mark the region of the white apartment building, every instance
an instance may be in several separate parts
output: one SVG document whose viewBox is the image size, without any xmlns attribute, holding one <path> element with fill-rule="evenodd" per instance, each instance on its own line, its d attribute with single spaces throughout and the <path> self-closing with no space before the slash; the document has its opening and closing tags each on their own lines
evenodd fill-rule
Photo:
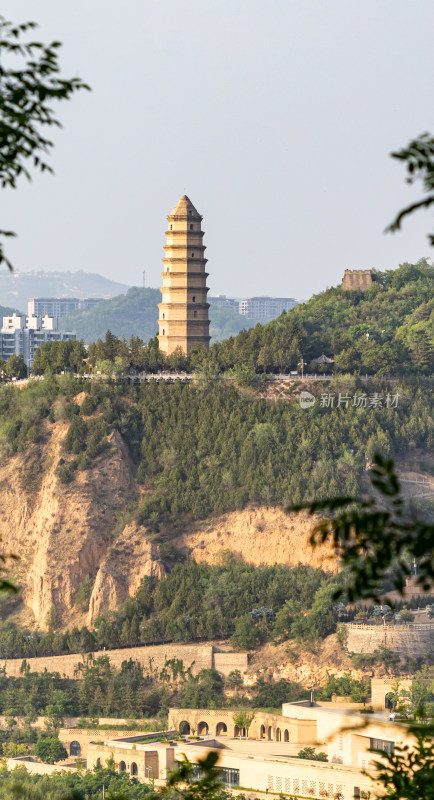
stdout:
<svg viewBox="0 0 434 800">
<path fill-rule="evenodd" d="M 37 297 L 28 299 L 28 316 L 41 316 L 46 315 L 59 318 L 77 309 L 86 309 L 92 307 L 102 301 L 103 298 L 87 298 L 57 297 Z"/>
<path fill-rule="evenodd" d="M 57 317 L 31 315 L 27 316 L 14 313 L 10 316 L 3 317 L 3 323 L 0 332 L 0 357 L 6 361 L 13 354 L 17 355 L 22 354 L 28 370 L 32 365 L 36 349 L 46 342 L 71 340 L 76 338 L 76 332 L 59 330 Z"/>
<path fill-rule="evenodd" d="M 264 297 L 253 297 L 244 299 L 239 302 L 239 313 L 247 318 L 259 320 L 267 319 L 269 320 L 278 317 L 282 312 L 287 311 L 295 306 L 298 301 L 294 298 L 281 298 L 262 296 Z"/>
</svg>

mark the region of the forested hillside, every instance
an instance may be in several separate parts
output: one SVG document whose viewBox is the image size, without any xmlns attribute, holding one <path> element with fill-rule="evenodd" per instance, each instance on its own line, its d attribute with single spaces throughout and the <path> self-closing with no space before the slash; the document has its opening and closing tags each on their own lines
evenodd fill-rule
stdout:
<svg viewBox="0 0 434 800">
<path fill-rule="evenodd" d="M 325 371 L 353 372 L 370 374 L 395 372 L 399 374 L 409 374 L 413 372 L 432 372 L 434 365 L 434 269 L 424 258 L 416 264 L 403 264 L 397 270 L 376 273 L 376 280 L 368 290 L 342 292 L 341 287 L 331 288 L 311 298 L 308 302 L 297 306 L 265 326 L 258 326 L 211 348 L 208 360 L 224 370 L 239 365 L 252 368 L 259 372 L 270 371 L 286 372 L 297 368 L 302 357 L 310 371 L 319 372 L 319 366 L 311 361 L 323 354 L 334 359 L 334 367 L 325 366 Z"/>
<path fill-rule="evenodd" d="M 2 506 L 0 529 L 6 547 L 21 556 L 16 572 L 26 584 L 25 603 L 44 625 L 61 625 L 87 606 L 91 622 L 111 605 L 111 597 L 123 598 L 136 590 L 141 576 L 163 574 L 185 558 L 174 543 L 198 521 L 250 506 L 277 506 L 331 495 L 358 493 L 364 489 L 367 460 L 377 451 L 403 460 L 418 447 L 420 462 L 433 448 L 432 406 L 428 380 L 384 384 L 377 380 L 366 383 L 352 377 L 336 378 L 312 388 L 319 398 L 313 408 L 301 409 L 297 392 L 289 393 L 278 402 L 267 400 L 251 390 L 237 389 L 233 381 L 201 381 L 191 384 L 153 382 L 137 386 L 105 381 L 78 381 L 70 375 L 50 376 L 19 391 L 10 385 L 0 389 L 0 431 Z M 237 615 L 231 612 L 226 622 L 202 609 L 195 636 L 231 634 Z M 169 618 L 152 623 L 148 637 L 174 638 L 174 625 L 182 639 L 187 633 Z M 337 399 L 333 406 L 321 402 L 321 393 Z M 366 405 L 353 402 L 364 394 Z M 249 527 L 246 535 L 255 536 L 255 529 Z M 347 399 L 337 407 L 339 395 Z"/>
<path fill-rule="evenodd" d="M 119 338 L 123 336 L 128 339 L 133 335 L 138 335 L 146 341 L 154 336 L 157 328 L 158 310 L 157 304 L 161 299 L 161 294 L 158 289 L 132 287 L 124 294 L 119 294 L 111 299 L 105 300 L 93 307 L 86 309 L 73 311 L 61 318 L 61 326 L 63 330 L 75 330 L 79 339 L 83 339 L 86 344 L 104 336 L 108 328 Z"/>
<path fill-rule="evenodd" d="M 122 309 L 122 324 L 117 328 L 117 312 L 112 316 L 103 314 L 98 329 L 99 339 L 89 346 L 86 364 L 81 360 L 70 362 L 68 344 L 43 345 L 38 352 L 32 371 L 41 375 L 47 367 L 56 371 L 73 367 L 78 370 L 88 369 L 89 365 L 107 373 L 155 372 L 162 369 L 188 369 L 209 376 L 226 373 L 239 377 L 265 373 L 301 372 L 301 359 L 305 370 L 311 373 L 346 373 L 376 375 L 431 375 L 434 369 L 434 268 L 423 258 L 417 265 L 404 264 L 394 271 L 376 272 L 376 282 L 365 292 L 355 291 L 342 292 L 341 287 L 331 288 L 313 297 L 306 303 L 300 304 L 266 325 L 259 324 L 228 339 L 212 344 L 209 350 L 193 351 L 189 358 L 176 351 L 169 358 L 159 351 L 157 338 L 151 338 L 147 346 L 143 346 L 149 332 L 155 333 L 155 325 L 146 327 L 144 312 L 131 310 L 132 318 L 136 312 L 142 321 L 140 334 L 127 341 L 119 336 L 131 328 L 124 318 L 131 304 L 142 309 L 142 292 L 149 292 L 147 303 L 155 303 L 153 310 L 156 324 L 158 290 L 131 290 L 126 296 L 109 302 Z M 228 311 L 211 308 L 212 332 L 215 339 L 226 334 L 233 324 L 244 325 L 242 318 L 227 320 Z M 324 354 L 335 362 L 319 365 L 314 360 Z M 78 312 L 98 315 L 105 304 L 101 304 L 90 312 Z M 102 331 L 107 326 L 111 327 L 103 337 Z"/>
<path fill-rule="evenodd" d="M 21 556 L 15 575 L 25 584 L 24 602 L 48 633 L 34 638 L 7 623 L 0 636 L 0 655 L 63 652 L 76 647 L 226 636 L 240 647 L 254 647 L 263 640 L 322 638 L 336 629 L 338 617 L 331 597 L 338 577 L 316 570 L 297 573 L 271 564 L 260 569 L 238 562 L 195 565 L 177 545 L 200 522 L 204 531 L 201 547 L 206 548 L 205 520 L 249 508 L 277 506 L 341 494 L 359 494 L 366 487 L 366 470 L 375 451 L 404 463 L 416 453 L 428 472 L 434 440 L 430 378 L 431 330 L 433 317 L 432 268 L 424 263 L 379 275 L 377 284 L 367 293 L 328 290 L 270 323 L 186 358 L 178 353 L 166 361 L 153 338 L 146 347 L 137 336 L 127 342 L 109 333 L 86 351 L 79 342 L 41 346 L 35 358 L 35 371 L 45 378 L 18 391 L 12 386 L 0 387 L 0 433 L 2 508 L 0 531 L 9 550 Z M 300 406 L 301 383 L 284 386 L 279 396 L 267 392 L 265 382 L 250 377 L 265 368 L 259 356 L 265 346 L 272 349 L 273 372 L 282 367 L 276 354 L 283 352 L 288 370 L 303 351 L 304 359 L 326 351 L 346 373 L 308 386 L 317 400 L 309 410 Z M 191 384 L 151 382 L 139 384 L 95 378 L 84 381 L 56 373 L 68 368 L 81 373 L 90 367 L 107 375 L 169 367 L 197 368 L 197 378 Z M 24 607 L 9 600 L 3 606 L 3 616 L 26 620 Z M 386 369 L 366 360 L 377 353 L 395 353 Z M 68 634 L 60 633 L 72 619 L 88 625 Z M 393 369 L 403 375 L 392 381 L 380 375 Z M 351 337 L 351 368 L 343 361 Z M 361 371 L 381 373 L 364 381 L 357 373 Z M 309 598 L 300 605 L 307 584 Z M 256 535 L 250 525 L 245 535 Z M 224 545 L 230 549 L 230 531 Z"/>
</svg>

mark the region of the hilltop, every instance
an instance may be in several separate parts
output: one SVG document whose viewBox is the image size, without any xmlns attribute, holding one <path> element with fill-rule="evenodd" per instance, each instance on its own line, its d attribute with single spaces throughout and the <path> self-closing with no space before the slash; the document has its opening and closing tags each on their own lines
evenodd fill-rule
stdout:
<svg viewBox="0 0 434 800">
<path fill-rule="evenodd" d="M 258 325 L 250 330 L 212 347 L 206 360 L 222 369 L 237 367 L 249 368 L 259 372 L 285 372 L 298 369 L 300 360 L 304 360 L 306 369 L 312 372 L 332 371 L 376 374 L 423 372 L 429 374 L 434 369 L 434 268 L 424 258 L 415 264 L 403 264 L 395 270 L 375 272 L 376 280 L 368 290 L 343 292 L 341 286 L 331 288 L 312 297 L 308 302 L 298 305 L 265 326 Z M 334 359 L 334 365 L 325 364 L 321 369 L 313 360 L 323 354 Z"/>
<path fill-rule="evenodd" d="M 378 285 L 368 293 L 328 290 L 266 326 L 257 326 L 188 359 L 173 356 L 168 366 L 180 362 L 201 367 L 191 384 L 150 382 L 138 385 L 101 379 L 81 381 L 71 375 L 52 375 L 66 367 L 82 370 L 85 352 L 79 344 L 41 347 L 38 368 L 46 377 L 18 391 L 13 386 L 0 386 L 0 484 L 2 495 L 0 524 L 5 550 L 21 556 L 13 574 L 23 590 L 17 598 L 4 598 L 1 604 L 0 654 L 17 657 L 139 643 L 229 638 L 233 646 L 250 650 L 267 641 L 312 644 L 336 632 L 338 620 L 333 593 L 343 579 L 335 555 L 325 548 L 312 554 L 308 542 L 313 520 L 285 515 L 282 506 L 340 494 L 363 494 L 368 487 L 366 468 L 375 451 L 395 459 L 401 472 L 412 478 L 432 476 L 432 406 L 427 343 L 433 318 L 432 268 L 424 263 L 380 275 Z M 337 348 L 359 319 L 376 331 L 381 317 L 381 334 L 395 337 L 397 372 L 412 374 L 395 380 L 346 374 L 307 384 L 243 380 L 260 368 L 257 358 L 265 339 L 289 360 L 297 353 L 293 340 L 310 342 L 313 354 L 329 340 Z M 165 365 L 154 338 L 145 349 L 137 339 L 129 346 L 109 333 L 104 341 L 88 348 L 89 361 L 133 370 Z M 300 392 L 307 387 L 319 401 L 307 410 L 300 406 Z M 323 394 L 349 398 L 342 407 L 320 403 Z M 126 295 L 141 305 L 143 291 L 152 302 L 152 290 L 132 290 Z M 383 399 L 366 405 L 351 401 L 361 395 Z M 365 351 L 354 347 L 354 372 Z M 359 339 L 370 347 L 370 339 L 357 327 Z M 384 399 L 392 393 L 399 401 L 392 406 Z M 226 375 L 227 359 L 236 367 Z"/>
</svg>

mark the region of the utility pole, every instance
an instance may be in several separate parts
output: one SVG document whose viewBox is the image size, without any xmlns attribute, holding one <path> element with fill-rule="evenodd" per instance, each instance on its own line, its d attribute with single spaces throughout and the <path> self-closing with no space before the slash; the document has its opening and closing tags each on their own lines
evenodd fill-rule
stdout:
<svg viewBox="0 0 434 800">
<path fill-rule="evenodd" d="M 146 288 L 145 283 L 145 270 L 143 270 L 142 277 L 142 282 L 143 288 Z"/>
</svg>

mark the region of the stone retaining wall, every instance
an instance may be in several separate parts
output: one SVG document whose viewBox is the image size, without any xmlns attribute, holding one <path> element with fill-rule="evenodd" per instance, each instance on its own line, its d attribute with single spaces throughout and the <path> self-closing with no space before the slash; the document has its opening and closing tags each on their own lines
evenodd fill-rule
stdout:
<svg viewBox="0 0 434 800">
<path fill-rule="evenodd" d="M 372 653 L 382 646 L 402 656 L 413 658 L 420 656 L 425 656 L 430 652 L 434 652 L 434 624 L 418 625 L 401 625 L 397 626 L 385 625 L 358 625 L 347 623 L 345 627 L 347 632 L 347 650 L 356 653 Z"/>
<path fill-rule="evenodd" d="M 226 677 L 232 670 L 239 669 L 243 674 L 247 668 L 247 653 L 237 653 L 220 651 L 216 652 L 212 644 L 180 644 L 167 644 L 100 651 L 94 653 L 94 658 L 103 655 L 108 656 L 112 665 L 120 669 L 122 662 L 132 659 L 143 665 L 145 671 L 160 669 L 164 666 L 165 661 L 173 658 L 182 659 L 185 668 L 191 667 L 195 675 L 202 669 L 215 668 Z M 58 672 L 63 676 L 74 678 L 77 664 L 83 661 L 83 656 L 79 654 L 26 658 L 32 672 L 42 672 L 46 669 L 51 672 Z M 20 677 L 23 658 L 2 660 L 0 664 L 5 666 L 7 676 Z"/>
</svg>

